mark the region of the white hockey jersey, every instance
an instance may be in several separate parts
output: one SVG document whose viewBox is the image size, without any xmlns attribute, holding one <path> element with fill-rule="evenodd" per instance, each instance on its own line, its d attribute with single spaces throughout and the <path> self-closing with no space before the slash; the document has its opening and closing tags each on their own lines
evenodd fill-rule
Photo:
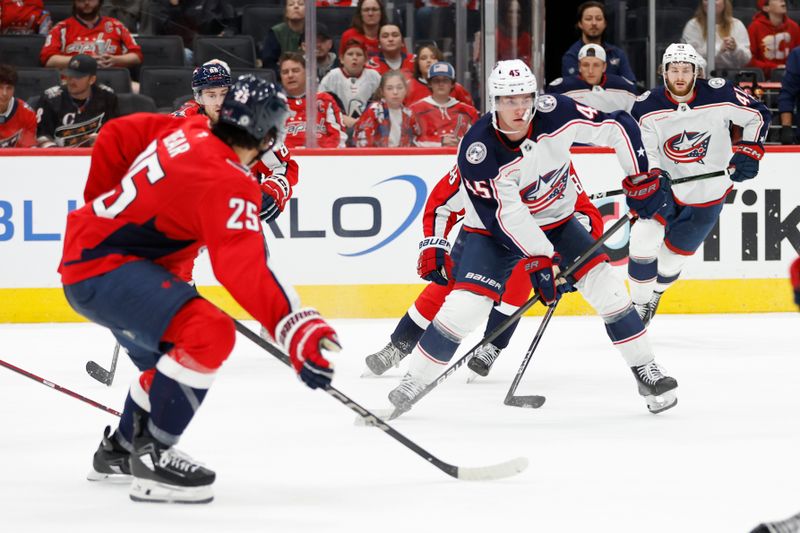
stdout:
<svg viewBox="0 0 800 533">
<path fill-rule="evenodd" d="M 626 112 L 604 113 L 562 95 L 544 95 L 536 99 L 534 118 L 526 137 L 521 142 L 511 143 L 493 128 L 491 114 L 486 114 L 469 130 L 459 146 L 458 165 L 464 187 L 465 203 L 465 230 L 490 234 L 511 250 L 523 257 L 540 255 L 553 256 L 553 247 L 542 231 L 563 223 L 574 211 L 577 195 L 575 183 L 570 177 L 570 148 L 574 143 L 614 147 L 624 173 L 628 175 L 648 170 L 647 159 L 636 122 Z"/>
<path fill-rule="evenodd" d="M 598 85 L 592 86 L 578 75 L 569 76 L 564 78 L 558 78 L 549 84 L 544 91 L 548 94 L 562 94 L 584 104 L 595 108 L 606 113 L 623 110 L 629 112 L 636 100 L 638 92 L 634 83 L 626 78 L 612 74 L 605 74 Z"/>
<path fill-rule="evenodd" d="M 330 71 L 321 81 L 318 87 L 318 92 L 327 92 L 336 96 L 341 102 L 341 107 L 344 114 L 353 117 L 358 117 L 365 109 L 380 84 L 381 76 L 375 70 L 365 68 L 359 77 L 349 77 L 341 67 Z"/>
<path fill-rule="evenodd" d="M 766 137 L 771 119 L 771 114 L 764 104 L 756 100 L 739 88 L 719 77 L 708 80 L 698 79 L 691 99 L 685 103 L 677 103 L 662 85 L 641 95 L 630 112 L 640 126 L 650 168 L 660 168 L 668 172 L 672 179 L 708 173 L 727 169 L 732 153 L 730 125 L 735 124 L 743 128 L 742 141 L 762 143 Z M 732 182 L 726 175 L 672 186 L 673 195 L 679 203 L 690 205 L 709 205 L 721 201 L 732 187 Z"/>
</svg>

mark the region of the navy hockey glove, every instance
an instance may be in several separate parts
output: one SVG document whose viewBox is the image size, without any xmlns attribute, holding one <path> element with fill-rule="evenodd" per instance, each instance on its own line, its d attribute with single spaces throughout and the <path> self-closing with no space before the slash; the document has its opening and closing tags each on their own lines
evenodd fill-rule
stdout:
<svg viewBox="0 0 800 533">
<path fill-rule="evenodd" d="M 533 287 L 543 304 L 548 306 L 552 305 L 560 299 L 563 292 L 570 292 L 575 289 L 568 284 L 558 285 L 556 279 L 559 273 L 558 266 L 561 261 L 561 256 L 556 252 L 553 257 L 549 258 L 545 256 L 536 256 L 528 258 L 524 264 L 524 269 L 530 276 L 531 282 Z"/>
<path fill-rule="evenodd" d="M 628 176 L 623 180 L 622 185 L 628 207 L 640 218 L 652 218 L 666 202 L 669 185 L 669 173 L 658 168 L 653 168 L 649 172 L 636 174 Z"/>
<path fill-rule="evenodd" d="M 452 278 L 452 274 L 453 262 L 450 256 L 451 245 L 446 239 L 438 237 L 429 237 L 422 240 L 419 245 L 420 253 L 418 260 L 417 269 L 418 275 L 422 278 L 440 285 L 447 285 Z"/>
<path fill-rule="evenodd" d="M 292 186 L 282 173 L 276 171 L 274 174 L 264 179 L 260 185 L 262 196 L 262 203 L 258 218 L 266 222 L 270 222 L 276 218 L 283 210 L 292 193 Z"/>
<path fill-rule="evenodd" d="M 759 163 L 763 156 L 764 152 L 763 146 L 759 143 L 740 141 L 734 145 L 734 154 L 730 160 L 729 166 L 734 167 L 734 171 L 730 177 L 731 181 L 740 182 L 754 178 L 758 174 L 759 168 Z"/>
<path fill-rule="evenodd" d="M 341 347 L 336 332 L 325 322 L 316 309 L 310 308 L 304 308 L 285 317 L 276 326 L 275 339 L 288 352 L 292 364 L 300 379 L 313 389 L 320 387 L 325 388 L 330 385 L 333 374 L 333 365 L 322 355 L 322 349 L 334 352 L 340 351 Z"/>
</svg>

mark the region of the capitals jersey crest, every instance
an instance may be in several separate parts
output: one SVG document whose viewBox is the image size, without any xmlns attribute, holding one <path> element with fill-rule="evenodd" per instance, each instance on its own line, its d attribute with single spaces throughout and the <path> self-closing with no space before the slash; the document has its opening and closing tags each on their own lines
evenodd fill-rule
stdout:
<svg viewBox="0 0 800 533">
<path fill-rule="evenodd" d="M 703 159 L 707 156 L 709 142 L 711 138 L 711 134 L 707 131 L 699 132 L 688 132 L 685 130 L 681 133 L 673 136 L 669 138 L 664 142 L 663 147 L 664 154 L 670 159 L 676 163 L 699 163 L 703 164 Z"/>
</svg>

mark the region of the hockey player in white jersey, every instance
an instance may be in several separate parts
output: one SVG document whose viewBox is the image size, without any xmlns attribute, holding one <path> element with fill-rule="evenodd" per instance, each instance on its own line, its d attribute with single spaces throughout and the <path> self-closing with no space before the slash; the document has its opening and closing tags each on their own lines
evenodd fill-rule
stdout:
<svg viewBox="0 0 800 533">
<path fill-rule="evenodd" d="M 570 147 L 575 143 L 612 146 L 627 177 L 622 183 L 626 188 L 643 186 L 646 194 L 638 195 L 630 204 L 645 212 L 663 205 L 664 195 L 658 175 L 647 174 L 647 161 L 636 123 L 624 112 L 605 114 L 561 95 L 545 95 L 536 99 L 537 82 L 529 67 L 521 60 L 499 61 L 488 78 L 491 109 L 467 133 L 459 146 L 458 163 L 464 186 L 459 193 L 465 195 L 464 248 L 454 272 L 455 286 L 411 353 L 408 372 L 388 397 L 397 410 L 408 410 L 422 390 L 444 370 L 463 338 L 477 326 L 501 295 L 510 271 L 523 258 L 532 284 L 544 305 L 551 305 L 574 286 L 603 318 L 608 335 L 635 376 L 639 391 L 654 414 L 676 405 L 677 381 L 656 364 L 646 331 L 633 306 L 623 282 L 613 274 L 607 255 L 599 251 L 585 258 L 585 262 L 562 284 L 556 282 L 559 264 L 569 265 L 595 242 L 593 236 L 573 217 L 577 191 L 570 177 Z"/>
<path fill-rule="evenodd" d="M 582 47 L 578 53 L 579 63 L 579 74 L 555 79 L 545 89 L 546 94 L 562 94 L 604 112 L 609 112 L 622 110 L 630 112 L 638 94 L 635 83 L 622 76 L 606 73 L 606 52 L 599 44 L 587 44 Z"/>
<path fill-rule="evenodd" d="M 766 106 L 729 82 L 719 78 L 704 80 L 696 77 L 703 60 L 690 44 L 670 44 L 665 53 L 662 62 L 665 84 L 643 94 L 630 112 L 640 126 L 650 168 L 661 169 L 674 179 L 728 169 L 733 172 L 727 175 L 675 185 L 667 196 L 665 205 L 649 220 L 637 220 L 631 231 L 628 271 L 633 302 L 646 325 L 653 318 L 663 292 L 677 279 L 686 260 L 694 254 L 717 222 L 726 196 L 736 182 L 752 179 L 757 175 L 771 116 Z M 742 140 L 732 145 L 730 131 L 731 123 L 743 127 Z"/>
</svg>

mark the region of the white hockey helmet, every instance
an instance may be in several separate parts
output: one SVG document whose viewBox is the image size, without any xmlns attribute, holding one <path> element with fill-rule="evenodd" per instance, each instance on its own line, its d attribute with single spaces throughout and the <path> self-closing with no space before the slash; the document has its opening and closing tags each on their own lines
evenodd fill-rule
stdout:
<svg viewBox="0 0 800 533">
<path fill-rule="evenodd" d="M 662 58 L 662 65 L 665 73 L 670 63 L 688 63 L 694 65 L 695 73 L 704 61 L 700 55 L 691 44 L 683 43 L 672 43 L 667 48 Z"/>
<path fill-rule="evenodd" d="M 497 61 L 488 79 L 488 90 L 492 115 L 493 126 L 499 131 L 506 133 L 517 133 L 501 130 L 497 124 L 496 103 L 498 97 L 529 94 L 535 99 L 538 90 L 537 81 L 529 66 L 523 61 L 519 59 Z M 534 108 L 532 104 L 526 124 L 529 124 L 533 117 Z"/>
</svg>

